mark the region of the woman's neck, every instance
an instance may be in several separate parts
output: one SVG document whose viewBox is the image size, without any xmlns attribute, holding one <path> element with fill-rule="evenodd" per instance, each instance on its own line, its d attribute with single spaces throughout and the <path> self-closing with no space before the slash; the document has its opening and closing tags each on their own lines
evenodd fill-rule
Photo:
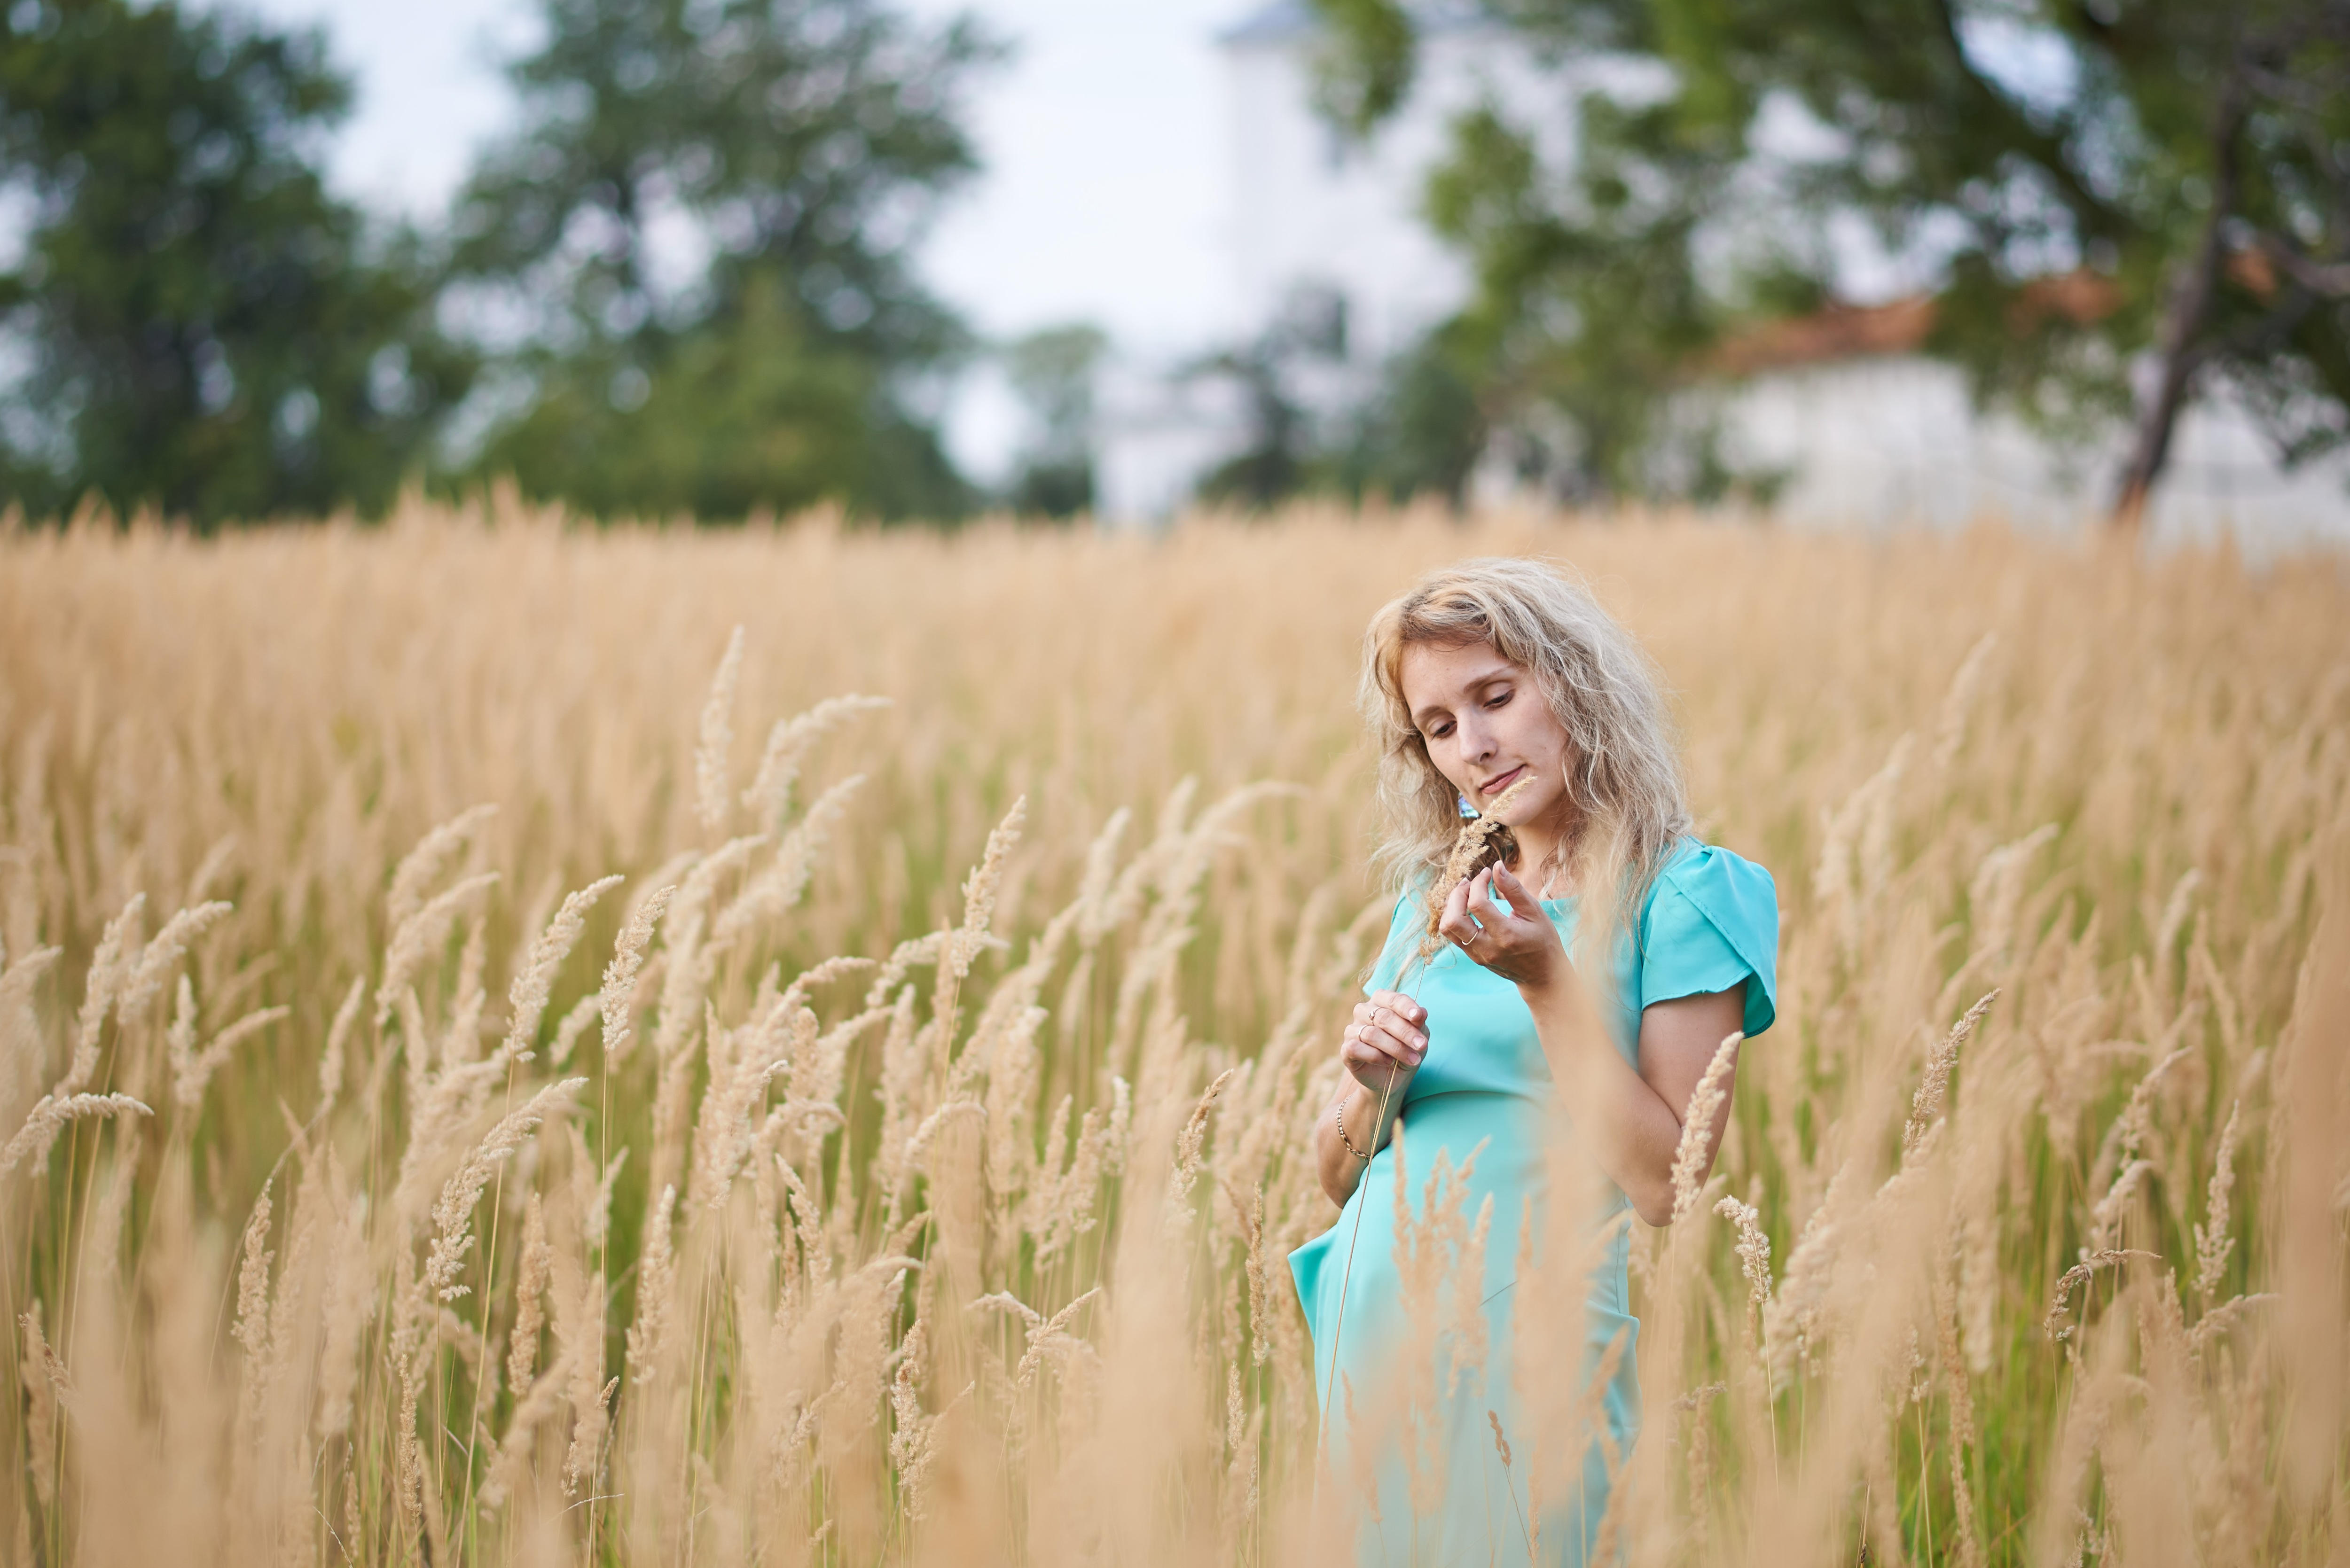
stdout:
<svg viewBox="0 0 2350 1568">
<path fill-rule="evenodd" d="M 1521 879 L 1539 899 L 1572 896 L 1573 887 L 1571 857 L 1579 823 L 1570 808 L 1543 819 L 1513 826 L 1512 830 L 1520 850 L 1520 864 L 1515 869 Z"/>
</svg>

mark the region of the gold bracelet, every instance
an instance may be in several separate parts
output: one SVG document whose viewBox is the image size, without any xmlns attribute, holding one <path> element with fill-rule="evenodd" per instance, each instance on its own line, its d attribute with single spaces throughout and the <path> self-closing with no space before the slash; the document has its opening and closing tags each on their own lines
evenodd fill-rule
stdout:
<svg viewBox="0 0 2350 1568">
<path fill-rule="evenodd" d="M 1345 1147 L 1359 1160 L 1367 1164 L 1372 1157 L 1357 1148 L 1347 1136 L 1343 1122 L 1343 1103 L 1344 1094 L 1334 1104 L 1334 1118 L 1338 1135 Z"/>
</svg>

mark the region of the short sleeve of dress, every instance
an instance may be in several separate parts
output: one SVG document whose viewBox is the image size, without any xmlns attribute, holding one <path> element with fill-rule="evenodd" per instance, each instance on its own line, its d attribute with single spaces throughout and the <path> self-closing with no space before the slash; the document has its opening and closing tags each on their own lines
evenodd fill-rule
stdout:
<svg viewBox="0 0 2350 1568">
<path fill-rule="evenodd" d="M 1639 997 L 1641 1008 L 1661 1001 L 1727 991 L 1752 978 L 1744 997 L 1743 1032 L 1750 1039 L 1768 1030 L 1775 1019 L 1778 910 L 1773 879 L 1764 868 L 1729 851 L 1693 842 L 1660 873 L 1642 918 Z"/>
<path fill-rule="evenodd" d="M 1369 977 L 1362 987 L 1367 997 L 1380 990 L 1393 989 L 1417 933 L 1416 907 L 1408 892 L 1399 898 L 1385 942 Z"/>
</svg>

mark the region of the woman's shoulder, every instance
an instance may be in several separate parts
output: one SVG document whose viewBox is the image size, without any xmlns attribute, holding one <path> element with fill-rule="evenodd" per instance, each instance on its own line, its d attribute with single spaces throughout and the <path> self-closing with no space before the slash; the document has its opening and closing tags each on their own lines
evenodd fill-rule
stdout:
<svg viewBox="0 0 2350 1568">
<path fill-rule="evenodd" d="M 1725 912 L 1767 922 L 1775 935 L 1778 909 L 1774 878 L 1766 867 L 1729 849 L 1686 835 L 1668 855 L 1650 890 L 1648 903 L 1652 907 L 1667 891 L 1692 900 L 1711 915 L 1718 906 Z"/>
<path fill-rule="evenodd" d="M 1760 982 L 1748 989 L 1746 1032 L 1750 1036 L 1767 1029 L 1774 1015 L 1779 915 L 1774 882 L 1768 869 L 1729 850 L 1690 837 L 1674 848 L 1652 886 L 1640 921 L 1642 1005 L 1675 996 L 1722 990 L 1749 976 Z"/>
</svg>

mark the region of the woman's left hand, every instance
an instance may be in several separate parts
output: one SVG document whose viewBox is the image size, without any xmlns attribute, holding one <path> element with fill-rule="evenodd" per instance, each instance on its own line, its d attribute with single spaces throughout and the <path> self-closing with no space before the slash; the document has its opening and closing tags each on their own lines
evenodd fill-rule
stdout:
<svg viewBox="0 0 2350 1568">
<path fill-rule="evenodd" d="M 1474 962 L 1528 991 L 1546 991 L 1567 972 L 1567 958 L 1556 930 L 1536 899 L 1505 866 L 1495 865 L 1482 870 L 1454 888 L 1446 902 L 1439 927 L 1440 934 L 1465 952 Z M 1509 904 L 1506 911 L 1493 901 L 1495 891 Z"/>
</svg>

